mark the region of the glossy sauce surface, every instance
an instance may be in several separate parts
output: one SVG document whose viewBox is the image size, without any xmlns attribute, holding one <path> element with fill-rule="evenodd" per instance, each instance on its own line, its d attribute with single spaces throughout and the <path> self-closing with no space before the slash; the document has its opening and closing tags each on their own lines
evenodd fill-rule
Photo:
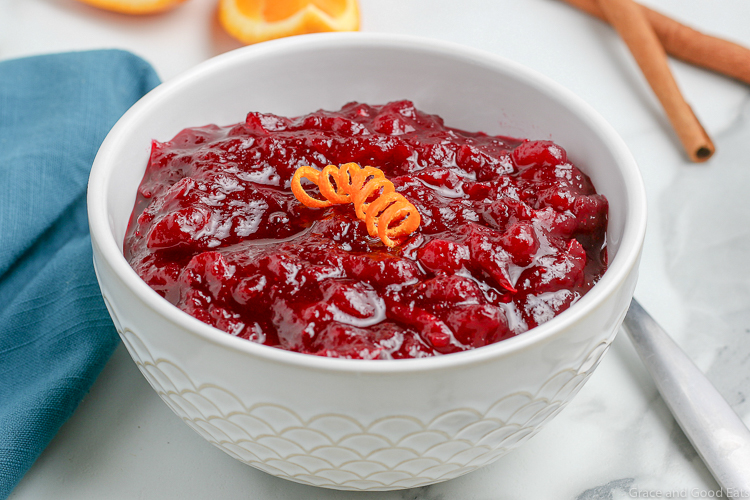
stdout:
<svg viewBox="0 0 750 500">
<path fill-rule="evenodd" d="M 324 356 L 369 359 L 399 359 L 446 354 L 487 345 L 523 333 L 568 308 L 593 286 L 606 269 L 607 200 L 596 192 L 589 178 L 568 161 L 565 150 L 552 142 L 519 140 L 447 128 L 439 117 L 419 112 L 409 100 L 378 106 L 350 103 L 338 111 L 318 111 L 295 119 L 251 112 L 244 123 L 221 127 L 213 125 L 186 129 L 166 144 L 155 141 L 124 242 L 125 256 L 134 269 L 153 289 L 182 310 L 227 333 L 278 348 Z M 370 235 L 349 204 L 322 209 L 305 208 L 291 193 L 290 181 L 297 167 L 310 165 L 318 169 L 350 162 L 379 167 L 423 217 L 420 229 L 391 250 Z"/>
</svg>

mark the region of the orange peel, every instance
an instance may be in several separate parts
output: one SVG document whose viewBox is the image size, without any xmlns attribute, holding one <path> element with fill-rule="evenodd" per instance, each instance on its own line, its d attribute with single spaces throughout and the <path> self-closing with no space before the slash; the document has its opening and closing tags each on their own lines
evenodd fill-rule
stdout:
<svg viewBox="0 0 750 500">
<path fill-rule="evenodd" d="M 220 0 L 218 14 L 220 23 L 229 34 L 244 44 L 251 44 L 283 37 L 310 33 L 342 31 L 355 31 L 359 29 L 360 18 L 358 0 Z"/>
<path fill-rule="evenodd" d="M 295 172 L 291 182 L 291 189 L 296 198 L 306 206 L 313 208 L 325 208 L 331 206 L 332 202 L 328 200 L 320 200 L 310 196 L 301 185 L 301 180 L 304 178 L 308 179 L 316 185 L 319 185 L 320 171 L 317 170 L 309 166 L 304 166 L 298 168 Z"/>
<path fill-rule="evenodd" d="M 137 15 L 151 14 L 165 11 L 175 7 L 186 0 L 78 0 L 81 2 L 102 9 L 126 14 Z"/>
<path fill-rule="evenodd" d="M 414 232 L 422 222 L 418 209 L 401 194 L 396 192 L 393 183 L 386 178 L 382 170 L 369 166 L 363 168 L 355 163 L 348 163 L 338 167 L 329 164 L 321 171 L 309 166 L 300 167 L 295 171 L 291 183 L 291 189 L 296 198 L 304 205 L 313 208 L 325 208 L 334 204 L 353 204 L 357 217 L 365 222 L 369 235 L 379 237 L 386 246 L 393 247 L 399 244 L 397 240 Z M 320 200 L 307 193 L 301 183 L 304 177 L 316 184 L 325 200 Z"/>
</svg>

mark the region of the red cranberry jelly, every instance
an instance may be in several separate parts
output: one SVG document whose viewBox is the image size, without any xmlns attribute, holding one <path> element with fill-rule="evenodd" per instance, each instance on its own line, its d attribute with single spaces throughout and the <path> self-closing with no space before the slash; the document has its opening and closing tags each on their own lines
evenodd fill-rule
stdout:
<svg viewBox="0 0 750 500">
<path fill-rule="evenodd" d="M 596 193 L 588 177 L 567 161 L 565 150 L 550 141 L 526 141 L 447 128 L 439 117 L 419 112 L 410 101 L 399 101 L 380 106 L 350 103 L 337 112 L 320 111 L 293 119 L 251 112 L 244 123 L 223 127 L 212 125 L 184 130 L 168 143 L 154 142 L 125 241 L 125 256 L 135 270 L 152 288 L 185 312 L 230 334 L 278 348 L 323 356 L 371 359 L 411 358 L 451 353 L 488 345 L 518 334 L 548 320 L 569 307 L 593 286 L 606 269 L 607 199 Z M 389 250 L 379 239 L 370 237 L 350 204 L 325 209 L 310 209 L 298 202 L 290 191 L 290 181 L 297 167 L 349 163 L 377 166 L 420 211 L 423 225 L 402 244 Z"/>
</svg>

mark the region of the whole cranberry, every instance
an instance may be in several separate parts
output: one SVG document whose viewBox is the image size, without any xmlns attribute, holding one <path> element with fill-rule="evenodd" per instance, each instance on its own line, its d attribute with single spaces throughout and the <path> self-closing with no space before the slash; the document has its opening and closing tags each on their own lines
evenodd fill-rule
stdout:
<svg viewBox="0 0 750 500">
<path fill-rule="evenodd" d="M 470 253 L 468 247 L 460 243 L 455 242 L 442 239 L 432 239 L 417 251 L 417 257 L 420 263 L 428 270 L 436 274 L 453 274 L 466 266 L 470 260 Z"/>
<path fill-rule="evenodd" d="M 504 310 L 499 307 L 487 304 L 477 304 L 473 305 L 464 305 L 455 307 L 447 316 L 446 322 L 453 332 L 457 341 L 466 346 L 476 348 L 491 344 L 512 336 Z"/>
<path fill-rule="evenodd" d="M 514 161 L 519 167 L 538 166 L 555 166 L 567 162 L 567 156 L 566 152 L 563 148 L 551 141 L 525 141 L 513 150 L 512 155 Z"/>
</svg>

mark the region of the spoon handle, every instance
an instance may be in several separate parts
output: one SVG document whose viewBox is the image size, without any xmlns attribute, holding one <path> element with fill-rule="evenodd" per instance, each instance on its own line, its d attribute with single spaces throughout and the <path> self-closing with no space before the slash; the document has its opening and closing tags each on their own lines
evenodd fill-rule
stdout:
<svg viewBox="0 0 750 500">
<path fill-rule="evenodd" d="M 658 389 L 675 418 L 712 474 L 728 497 L 750 496 L 750 431 L 712 384 L 690 359 L 634 298 L 624 320 L 624 325 L 639 355 L 653 378 Z"/>
</svg>

